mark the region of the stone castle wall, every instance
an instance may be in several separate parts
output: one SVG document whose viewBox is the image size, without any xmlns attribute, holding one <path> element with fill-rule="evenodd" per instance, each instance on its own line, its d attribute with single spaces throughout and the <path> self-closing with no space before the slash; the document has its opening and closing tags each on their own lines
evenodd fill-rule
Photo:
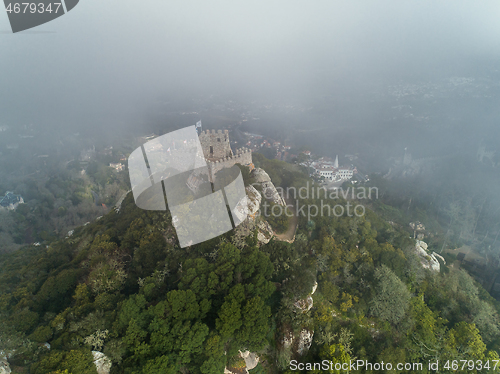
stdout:
<svg viewBox="0 0 500 374">
<path fill-rule="evenodd" d="M 237 150 L 235 155 L 228 157 L 222 158 L 219 160 L 211 161 L 207 160 L 207 164 L 211 174 L 212 175 L 225 168 L 229 168 L 233 166 L 238 163 L 238 164 L 250 166 L 252 170 L 253 163 L 252 165 L 252 152 L 248 149 L 242 148 Z"/>
<path fill-rule="evenodd" d="M 206 130 L 199 135 L 199 139 L 204 153 L 205 158 L 209 161 L 214 161 L 233 156 L 233 153 L 231 149 L 229 139 L 228 130 L 224 130 L 223 133 L 221 129 L 216 132 L 215 130 Z"/>
<path fill-rule="evenodd" d="M 214 130 L 206 130 L 199 135 L 199 138 L 208 167 L 211 181 L 217 172 L 223 169 L 231 167 L 238 163 L 239 164 L 249 166 L 253 170 L 252 155 L 251 150 L 244 148 L 240 148 L 233 153 L 230 146 L 228 130 L 218 130 L 217 132 Z"/>
</svg>

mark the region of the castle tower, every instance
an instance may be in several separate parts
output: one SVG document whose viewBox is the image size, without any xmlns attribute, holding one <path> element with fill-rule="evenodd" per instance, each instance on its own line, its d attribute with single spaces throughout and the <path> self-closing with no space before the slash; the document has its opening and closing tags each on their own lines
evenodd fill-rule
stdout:
<svg viewBox="0 0 500 374">
<path fill-rule="evenodd" d="M 216 173 L 222 169 L 229 168 L 237 164 L 245 165 L 253 169 L 252 154 L 251 150 L 246 148 L 237 149 L 234 154 L 231 149 L 229 139 L 228 130 L 223 131 L 219 130 L 216 132 L 207 130 L 199 135 L 199 138 L 209 171 L 209 178 L 211 182 L 214 182 Z"/>
<path fill-rule="evenodd" d="M 205 132 L 201 132 L 199 136 L 205 158 L 209 161 L 213 161 L 222 159 L 228 157 L 232 157 L 233 153 L 231 149 L 229 139 L 228 130 L 223 130 L 213 131 L 206 130 Z"/>
</svg>

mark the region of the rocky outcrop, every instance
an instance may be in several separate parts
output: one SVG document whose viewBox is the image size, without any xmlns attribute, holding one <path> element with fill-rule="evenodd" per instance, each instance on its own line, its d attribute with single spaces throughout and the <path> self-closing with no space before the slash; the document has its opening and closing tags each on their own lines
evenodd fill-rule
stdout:
<svg viewBox="0 0 500 374">
<path fill-rule="evenodd" d="M 432 255 L 439 259 L 441 259 L 446 266 L 446 260 L 444 259 L 445 258 L 435 252 L 433 252 Z"/>
<path fill-rule="evenodd" d="M 420 240 L 416 240 L 416 244 L 415 248 L 416 252 L 420 259 L 421 265 L 426 269 L 431 269 L 429 270 L 440 272 L 440 265 L 434 253 L 430 254 L 426 251 L 428 247 L 426 243 Z"/>
<path fill-rule="evenodd" d="M 239 351 L 239 355 L 241 359 L 243 359 L 245 366 L 243 367 L 234 368 L 230 368 L 226 367 L 224 370 L 224 374 L 243 374 L 241 373 L 249 374 L 249 370 L 254 369 L 257 365 L 259 362 L 259 358 L 256 354 L 249 351 L 244 351 L 246 352 Z"/>
<path fill-rule="evenodd" d="M 295 302 L 294 306 L 299 309 L 303 312 L 306 312 L 310 310 L 313 306 L 313 301 L 312 296 L 315 292 L 318 286 L 318 284 L 316 281 L 314 285 L 313 285 L 311 293 L 304 299 L 300 299 Z"/>
<path fill-rule="evenodd" d="M 259 184 L 262 188 L 262 192 L 264 197 L 269 201 L 271 201 L 275 204 L 279 204 L 280 205 L 285 206 L 286 204 L 283 198 L 279 193 L 272 182 L 270 177 L 264 170 L 260 168 L 256 168 L 250 174 L 252 178 L 255 186 Z"/>
<path fill-rule="evenodd" d="M 272 229 L 270 225 L 267 221 L 261 220 L 257 225 L 258 232 L 257 233 L 257 238 L 260 244 L 267 244 L 271 239 L 274 235 L 274 231 Z"/>
<path fill-rule="evenodd" d="M 316 281 L 312 288 L 311 295 L 313 295 L 317 289 L 318 285 L 318 284 Z"/>
<path fill-rule="evenodd" d="M 286 330 L 284 334 L 281 342 L 284 350 L 290 349 L 294 352 L 301 356 L 305 355 L 311 347 L 314 335 L 314 331 L 304 327 L 297 336 L 290 330 Z M 313 301 L 312 296 L 315 292 L 317 290 L 318 284 L 316 281 L 312 288 L 311 292 L 306 298 L 297 300 L 294 304 L 295 307 L 304 313 L 310 310 L 313 306 Z"/>
<path fill-rule="evenodd" d="M 247 203 L 248 213 L 249 217 L 254 217 L 258 211 L 259 210 L 262 198 L 259 192 L 252 186 L 248 186 L 245 188 L 248 199 Z"/>
<path fill-rule="evenodd" d="M 261 194 L 252 186 L 245 187 L 246 195 L 233 210 L 237 221 L 241 222 L 237 227 L 233 238 L 233 242 L 237 247 L 242 248 L 245 244 L 244 238 L 253 233 L 256 228 L 257 230 L 257 239 L 260 244 L 267 244 L 275 234 L 268 222 L 260 218 L 260 206 L 262 198 Z"/>
<path fill-rule="evenodd" d="M 238 204 L 233 211 L 236 216 L 238 221 L 241 222 L 248 218 L 253 221 L 256 217 L 259 210 L 262 198 L 261 194 L 252 186 L 248 186 L 244 189 L 246 190 L 246 194 L 244 198 L 240 200 Z"/>
<path fill-rule="evenodd" d="M 303 328 L 297 337 L 290 330 L 283 336 L 282 343 L 283 349 L 287 350 L 290 349 L 295 352 L 301 356 L 305 355 L 311 347 L 314 335 L 314 331 L 304 328 Z"/>
<path fill-rule="evenodd" d="M 314 331 L 306 330 L 308 329 L 303 329 L 299 335 L 298 341 L 297 352 L 298 354 L 302 356 L 307 353 L 310 348 L 312 344 L 314 333 Z"/>
<path fill-rule="evenodd" d="M 240 355 L 245 361 L 247 371 L 252 369 L 256 367 L 259 362 L 259 358 L 256 353 L 253 353 L 247 350 L 248 351 L 242 352 L 240 350 Z"/>
<path fill-rule="evenodd" d="M 269 201 L 271 201 L 275 204 L 282 205 L 280 206 L 285 206 L 286 204 L 283 198 L 279 193 L 272 182 L 270 180 L 269 182 L 263 183 L 262 182 L 263 193 L 264 197 Z"/>
<path fill-rule="evenodd" d="M 266 182 L 271 181 L 271 179 L 265 170 L 261 168 L 255 168 L 250 174 L 251 177 L 255 183 L 262 183 Z"/>
<path fill-rule="evenodd" d="M 306 312 L 310 310 L 313 306 L 313 300 L 311 296 L 307 296 L 305 299 L 301 299 L 296 301 L 294 304 L 295 307 L 299 309 L 303 312 Z"/>
<path fill-rule="evenodd" d="M 413 238 L 420 240 L 424 239 L 425 235 L 425 227 L 421 222 L 417 221 L 415 222 L 411 222 L 409 225 L 412 230 L 413 230 Z"/>
<path fill-rule="evenodd" d="M 412 230 L 421 231 L 425 231 L 425 227 L 421 222 L 417 221 L 416 222 L 412 222 L 408 225 L 410 226 Z"/>
<path fill-rule="evenodd" d="M 101 352 L 97 351 L 92 351 L 93 359 L 98 374 L 109 374 L 112 364 L 111 360 L 105 355 Z"/>
<path fill-rule="evenodd" d="M 282 340 L 282 344 L 285 349 L 292 347 L 294 340 L 294 336 L 292 332 L 288 332 L 286 333 L 285 333 Z"/>
<path fill-rule="evenodd" d="M 251 175 L 252 185 L 245 187 L 246 195 L 233 210 L 235 216 L 237 221 L 251 224 L 255 223 L 257 230 L 257 239 L 260 244 L 266 244 L 276 235 L 270 225 L 265 219 L 259 218 L 261 212 L 259 212 L 262 200 L 262 196 L 276 204 L 284 206 L 286 205 L 282 197 L 276 189 L 269 176 L 262 168 L 257 168 L 252 170 Z M 262 194 L 258 191 L 262 188 Z"/>
<path fill-rule="evenodd" d="M 10 366 L 5 356 L 0 356 L 0 374 L 11 374 L 11 371 Z"/>
</svg>

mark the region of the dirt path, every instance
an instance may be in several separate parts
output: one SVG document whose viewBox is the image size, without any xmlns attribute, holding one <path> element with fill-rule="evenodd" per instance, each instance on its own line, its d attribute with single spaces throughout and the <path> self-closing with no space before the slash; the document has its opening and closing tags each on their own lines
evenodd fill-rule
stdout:
<svg viewBox="0 0 500 374">
<path fill-rule="evenodd" d="M 293 201 L 287 200 L 287 204 L 293 206 L 292 210 L 293 216 L 294 217 L 290 217 L 289 223 L 289 227 L 286 232 L 279 234 L 275 234 L 276 238 L 282 241 L 287 241 L 285 242 L 293 243 L 295 236 L 296 229 L 298 225 L 298 216 L 296 216 L 296 211 L 295 207 L 292 202 Z"/>
</svg>

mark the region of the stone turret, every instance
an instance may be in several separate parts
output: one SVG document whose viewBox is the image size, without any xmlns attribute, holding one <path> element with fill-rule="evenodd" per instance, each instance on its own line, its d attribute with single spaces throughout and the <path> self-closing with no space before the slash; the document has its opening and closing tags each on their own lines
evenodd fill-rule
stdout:
<svg viewBox="0 0 500 374">
<path fill-rule="evenodd" d="M 209 161 L 213 161 L 221 159 L 227 157 L 233 156 L 233 153 L 231 149 L 229 139 L 228 130 L 224 130 L 212 131 L 207 130 L 201 133 L 199 137 L 201 143 L 205 158 Z"/>
<path fill-rule="evenodd" d="M 252 155 L 251 149 L 245 148 L 238 148 L 234 154 L 230 146 L 228 130 L 218 130 L 217 132 L 214 130 L 206 130 L 199 135 L 200 142 L 202 147 L 204 156 L 206 160 L 210 172 L 211 180 L 213 183 L 213 178 L 217 172 L 225 168 L 229 168 L 238 163 L 239 164 L 248 166 L 253 170 Z"/>
</svg>

